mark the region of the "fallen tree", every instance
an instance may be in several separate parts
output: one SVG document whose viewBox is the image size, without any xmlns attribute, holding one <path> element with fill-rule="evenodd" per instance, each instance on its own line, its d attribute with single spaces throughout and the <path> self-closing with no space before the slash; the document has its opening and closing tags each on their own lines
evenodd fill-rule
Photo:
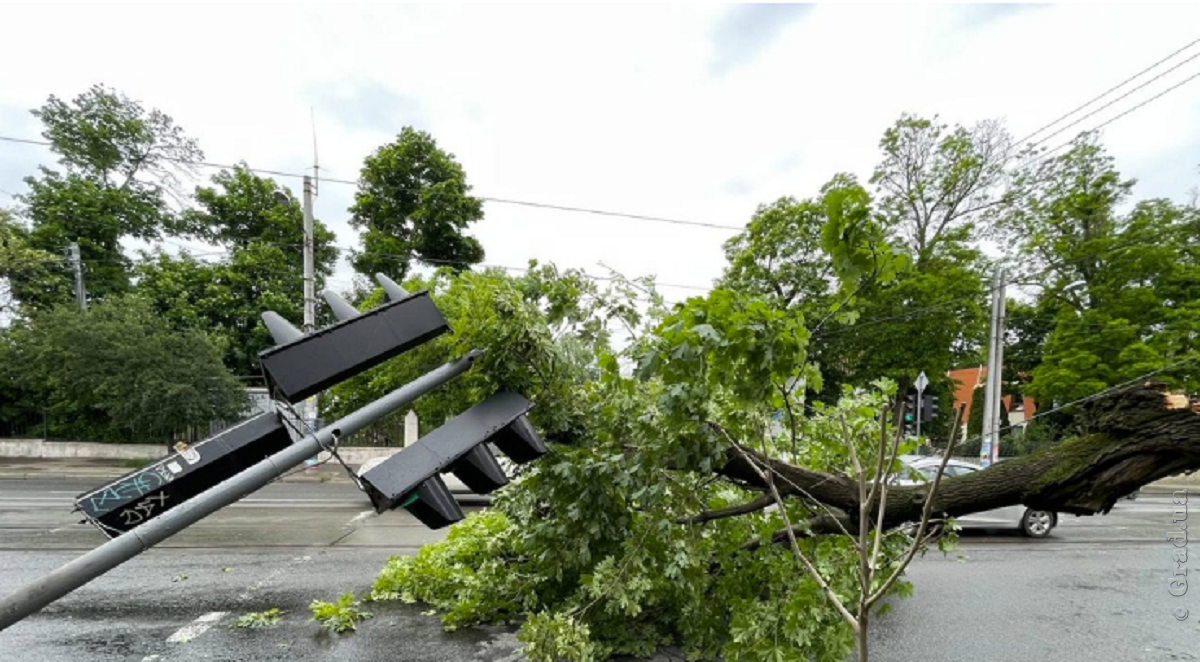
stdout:
<svg viewBox="0 0 1200 662">
<path fill-rule="evenodd" d="M 1015 503 L 1080 515 L 1106 512 L 1118 498 L 1149 482 L 1200 466 L 1200 418 L 1157 383 L 1106 391 L 1075 407 L 1084 433 L 1040 454 L 1008 460 L 968 477 L 944 478 L 925 507 L 929 486 L 873 488 L 868 483 L 901 470 L 896 455 L 913 452 L 914 444 L 897 441 L 893 408 L 897 385 L 885 380 L 844 390 L 834 402 L 809 401 L 788 384 L 820 382 L 820 370 L 807 360 L 808 330 L 801 315 L 722 289 L 642 320 L 626 297 L 599 296 L 585 281 L 542 268 L 517 279 L 495 272 L 443 276 L 429 286 L 454 331 L 356 383 L 360 398 L 405 382 L 429 364 L 477 347 L 488 350 L 475 370 L 418 402 L 418 415 L 436 421 L 499 388 L 520 391 L 536 403 L 530 417 L 553 450 L 495 495 L 493 507 L 452 527 L 446 540 L 389 562 L 372 588 L 371 598 L 425 602 L 440 611 L 448 629 L 486 623 L 522 623 L 518 635 L 530 660 L 601 660 L 613 655 L 648 655 L 663 645 L 678 645 L 694 659 L 810 659 L 843 662 L 856 648 L 865 655 L 865 630 L 882 609 L 912 591 L 902 572 L 915 553 L 935 544 L 948 553 L 956 540 L 948 519 Z M 639 335 L 619 352 L 609 347 L 596 319 L 620 319 Z M 613 287 L 636 292 L 639 284 L 619 281 Z"/>
<path fill-rule="evenodd" d="M 1041 453 L 1007 460 L 967 476 L 943 478 L 932 504 L 932 511 L 946 517 L 959 517 L 987 510 L 1014 505 L 1077 515 L 1107 514 L 1117 500 L 1151 482 L 1200 468 L 1200 417 L 1184 396 L 1169 394 L 1163 383 L 1143 383 L 1108 393 L 1082 404 L 1080 416 L 1086 432 Z M 758 467 L 768 467 L 778 478 L 775 485 L 783 495 L 809 499 L 844 512 L 852 523 L 861 506 L 858 482 L 847 475 L 821 473 L 782 461 L 741 445 L 731 445 L 726 451 L 727 462 L 716 473 L 751 489 L 768 490 Z M 885 530 L 920 519 L 929 485 L 891 487 L 881 522 Z M 832 534 L 843 532 L 843 527 L 824 516 L 811 521 L 810 531 Z M 878 511 L 874 503 L 868 510 Z M 721 516 L 711 512 L 707 518 Z"/>
</svg>

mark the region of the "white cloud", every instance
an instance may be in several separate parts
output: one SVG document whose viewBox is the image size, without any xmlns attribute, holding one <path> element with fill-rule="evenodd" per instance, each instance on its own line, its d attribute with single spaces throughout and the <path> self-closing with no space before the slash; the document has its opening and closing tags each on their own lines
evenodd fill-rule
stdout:
<svg viewBox="0 0 1200 662">
<path fill-rule="evenodd" d="M 744 224 L 756 206 L 782 195 L 808 196 L 837 171 L 867 176 L 876 159 L 879 135 L 903 112 L 938 113 L 951 123 L 1000 118 L 1020 137 L 1194 38 L 1200 6 L 1053 6 L 1001 11 L 957 6 L 822 6 L 755 25 L 765 44 L 731 38 L 728 7 L 599 6 L 191 6 L 159 4 L 120 9 L 109 6 L 5 6 L 10 30 L 0 46 L 5 68 L 0 110 L 33 108 L 51 93 L 69 97 L 100 81 L 167 112 L 200 141 L 210 160 L 297 172 L 312 164 L 310 107 L 315 115 L 322 171 L 328 177 L 354 179 L 364 157 L 409 122 L 428 131 L 461 160 L 478 194 L 734 225 Z M 601 261 L 632 276 L 656 273 L 666 282 L 706 285 L 721 272 L 721 243 L 731 232 L 488 203 L 486 220 L 475 229 L 493 264 L 520 266 L 530 257 L 598 272 Z M 1123 172 L 1140 179 L 1139 194 L 1181 197 L 1199 181 L 1200 139 L 1194 119 L 1200 107 L 1200 80 L 1112 124 L 1105 139 Z M 344 219 L 354 188 L 326 182 L 316 208 L 346 246 L 356 242 Z M 1198 60 L 1076 129 L 1091 127 L 1198 70 Z M 33 148 L 0 143 L 4 163 L 34 163 Z M 16 192 L 23 187 L 10 168 L 0 169 L 0 189 Z M 29 127 L 6 123 L 0 133 L 28 135 Z M 663 288 L 670 299 L 690 292 Z"/>
</svg>

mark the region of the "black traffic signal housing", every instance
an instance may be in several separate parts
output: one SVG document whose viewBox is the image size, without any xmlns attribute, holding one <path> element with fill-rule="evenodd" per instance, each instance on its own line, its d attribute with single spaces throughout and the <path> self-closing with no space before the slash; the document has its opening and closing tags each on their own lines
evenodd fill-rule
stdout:
<svg viewBox="0 0 1200 662">
<path fill-rule="evenodd" d="M 904 434 L 909 435 L 915 434 L 916 410 L 917 397 L 915 392 L 911 392 L 906 394 L 903 405 L 902 414 L 902 423 Z"/>
<path fill-rule="evenodd" d="M 449 326 L 427 292 L 408 293 L 380 273 L 377 278 L 384 287 L 389 301 L 374 309 L 361 313 L 329 291 L 324 295 L 339 320 L 335 324 L 305 335 L 273 312 L 263 313 L 263 320 L 279 344 L 260 353 L 260 362 L 271 397 L 294 404 L 319 392 L 449 331 Z"/>
<path fill-rule="evenodd" d="M 493 445 L 516 463 L 525 464 L 547 453 L 546 447 L 525 416 L 533 405 L 521 395 L 502 391 L 486 399 L 360 476 L 364 488 L 379 513 L 400 507 L 407 510 L 428 527 L 438 529 L 463 519 L 464 515 L 441 477 L 441 473 L 451 472 L 474 492 L 487 494 L 508 483 L 508 478 L 488 445 Z"/>
<path fill-rule="evenodd" d="M 214 436 L 123 476 L 76 498 L 76 509 L 111 538 L 126 532 L 196 496 L 290 446 L 293 440 L 277 412 L 261 414 Z"/>
<path fill-rule="evenodd" d="M 921 419 L 923 423 L 929 423 L 938 416 L 938 407 L 939 399 L 937 395 L 930 393 L 924 393 L 922 396 Z"/>
</svg>

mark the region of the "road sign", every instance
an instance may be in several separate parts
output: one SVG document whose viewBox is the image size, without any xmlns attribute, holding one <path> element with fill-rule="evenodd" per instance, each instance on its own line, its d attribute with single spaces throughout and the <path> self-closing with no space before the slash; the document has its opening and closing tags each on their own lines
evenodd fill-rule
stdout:
<svg viewBox="0 0 1200 662">
<path fill-rule="evenodd" d="M 918 376 L 915 383 L 915 386 L 918 392 L 919 393 L 923 392 L 927 385 L 928 385 L 929 381 L 925 373 L 922 371 Z"/>
</svg>

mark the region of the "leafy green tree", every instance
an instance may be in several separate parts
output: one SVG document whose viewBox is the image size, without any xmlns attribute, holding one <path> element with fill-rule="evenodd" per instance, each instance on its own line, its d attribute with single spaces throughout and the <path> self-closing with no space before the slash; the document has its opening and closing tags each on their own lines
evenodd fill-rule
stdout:
<svg viewBox="0 0 1200 662">
<path fill-rule="evenodd" d="M 1200 386 L 1200 374 L 1195 365 L 1200 318 L 1195 300 L 1200 293 L 1200 273 L 1193 249 L 1197 210 L 1165 200 L 1146 200 L 1124 213 L 1120 210 L 1134 183 L 1122 178 L 1094 134 L 1084 134 L 1061 156 L 1039 159 L 1016 175 L 1000 222 L 1014 248 L 1014 262 L 1024 281 L 1044 284 L 1038 301 L 1041 319 L 1054 323 L 1027 391 L 1040 402 L 1069 402 L 1154 371 L 1190 390 Z"/>
<path fill-rule="evenodd" d="M 822 189 L 820 197 L 802 202 L 787 198 L 760 209 L 745 231 L 726 244 L 728 266 L 722 285 L 771 298 L 784 306 L 797 306 L 810 321 L 813 334 L 809 357 L 822 368 L 824 390 L 813 395 L 828 403 L 838 399 L 843 385 L 864 385 L 882 376 L 895 380 L 904 391 L 922 370 L 931 378 L 935 390 L 950 388 L 945 376 L 950 369 L 979 356 L 985 331 L 982 255 L 971 245 L 977 231 L 991 226 L 983 212 L 993 202 L 991 190 L 1000 178 L 1009 138 L 993 123 L 951 129 L 935 121 L 905 116 L 885 132 L 880 144 L 882 159 L 871 177 L 874 195 L 849 175 L 837 175 Z M 948 412 L 927 432 L 944 439 L 950 417 Z M 857 246 L 856 252 L 841 257 L 830 252 L 840 246 Z M 854 239 L 841 228 L 848 220 L 861 231 Z M 836 272 L 849 276 L 839 280 L 831 275 Z"/>
<path fill-rule="evenodd" d="M 258 375 L 258 353 L 275 344 L 261 322 L 261 312 L 272 309 L 299 325 L 303 317 L 303 214 L 289 192 L 279 189 L 273 180 L 256 176 L 243 165 L 232 171 L 222 171 L 213 177 L 214 187 L 199 187 L 195 195 L 200 208 L 189 211 L 184 219 L 190 233 L 222 246 L 229 253 L 215 262 L 203 262 L 185 253 L 176 259 L 163 253 L 149 256 L 137 267 L 137 292 L 152 301 L 154 308 L 178 329 L 194 329 L 208 332 L 223 353 L 224 363 L 235 375 L 244 377 Z M 314 224 L 314 260 L 317 292 L 333 269 L 337 256 L 333 233 L 317 219 Z M 284 203 L 275 196 L 282 195 L 289 201 Z"/>
<path fill-rule="evenodd" d="M 359 187 L 351 209 L 350 225 L 362 231 L 363 249 L 355 254 L 352 263 L 358 272 L 368 274 L 383 272 L 398 280 L 406 277 L 413 259 L 464 270 L 484 259 L 484 250 L 475 238 L 463 234 L 469 225 L 483 218 L 482 201 L 470 195 L 465 172 L 453 155 L 442 150 L 428 133 L 405 127 L 394 142 L 384 145 L 366 159 L 359 178 Z"/>
<path fill-rule="evenodd" d="M 831 257 L 824 250 L 822 232 L 827 220 L 825 205 L 819 198 L 799 201 L 792 197 L 784 197 L 768 205 L 760 205 L 748 224 L 746 229 L 726 242 L 724 248 L 728 264 L 720 282 L 723 286 L 740 291 L 753 292 L 772 298 L 782 307 L 802 306 L 815 312 L 828 306 L 837 285 L 833 282 Z"/>
<path fill-rule="evenodd" d="M 59 169 L 41 167 L 39 175 L 25 179 L 30 191 L 21 197 L 23 214 L 30 223 L 29 246 L 58 255 L 63 253 L 70 242 L 78 241 L 86 272 L 86 288 L 90 297 L 96 299 L 129 291 L 132 264 L 122 251 L 120 241 L 125 238 L 154 239 L 174 229 L 176 218 L 170 203 L 180 201 L 180 175 L 190 173 L 193 165 L 204 158 L 195 141 L 186 137 L 170 117 L 157 110 L 146 110 L 138 102 L 98 84 L 69 102 L 53 96 L 33 114 L 44 123 L 44 135 L 59 158 Z M 45 309 L 63 301 L 63 292 L 69 292 L 70 272 L 59 271 L 52 274 L 60 283 L 53 287 L 45 287 L 44 279 L 27 280 L 22 274 L 11 280 L 15 296 L 29 307 Z"/>
<path fill-rule="evenodd" d="M 218 353 L 201 332 L 176 332 L 144 301 L 127 295 L 98 302 L 85 313 L 69 305 L 35 313 L 4 334 L 0 379 L 32 394 L 59 426 L 51 432 L 80 439 L 111 442 L 161 442 L 191 426 L 207 426 L 212 419 L 236 420 L 248 404 L 240 384 L 222 367 Z"/>
<path fill-rule="evenodd" d="M 29 244 L 29 232 L 17 223 L 8 210 L 0 209 L 0 320 L 17 316 L 20 303 L 13 285 L 14 281 L 23 284 L 26 290 L 46 292 L 62 287 L 63 283 L 54 272 L 62 267 L 64 261 L 58 256 L 33 248 Z M 46 296 L 62 295 L 58 293 Z"/>
</svg>

